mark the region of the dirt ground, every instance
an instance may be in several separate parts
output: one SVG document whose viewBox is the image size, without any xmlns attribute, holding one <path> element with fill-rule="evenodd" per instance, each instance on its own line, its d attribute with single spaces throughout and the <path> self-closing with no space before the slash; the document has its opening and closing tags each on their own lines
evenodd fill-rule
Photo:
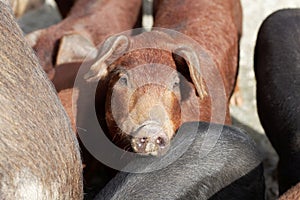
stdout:
<svg viewBox="0 0 300 200">
<path fill-rule="evenodd" d="M 276 182 L 276 167 L 278 159 L 276 154 L 268 141 L 260 124 L 256 109 L 256 97 L 255 93 L 256 89 L 256 85 L 253 68 L 253 52 L 257 34 L 259 27 L 265 18 L 274 11 L 284 8 L 289 8 L 300 7 L 300 0 L 241 0 L 243 9 L 243 34 L 240 45 L 240 65 L 238 81 L 242 102 L 239 106 L 232 105 L 231 109 L 234 125 L 246 130 L 253 138 L 256 141 L 257 145 L 263 156 L 265 168 L 266 188 L 266 199 L 271 200 L 276 199 L 278 192 L 278 188 Z M 58 12 L 52 0 L 44 0 L 47 2 L 43 6 L 36 10 L 28 13 L 19 19 L 19 23 L 24 32 L 28 33 L 39 28 L 46 27 L 61 20 Z M 151 25 L 151 17 L 147 16 L 144 19 L 144 24 L 147 26 Z M 143 0 L 147 3 L 151 2 L 151 0 Z"/>
</svg>

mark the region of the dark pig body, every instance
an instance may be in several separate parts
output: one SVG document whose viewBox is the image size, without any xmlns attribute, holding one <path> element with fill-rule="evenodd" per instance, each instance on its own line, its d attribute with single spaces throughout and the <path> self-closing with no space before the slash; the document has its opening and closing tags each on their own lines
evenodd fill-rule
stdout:
<svg viewBox="0 0 300 200">
<path fill-rule="evenodd" d="M 278 168 L 279 189 L 281 194 L 300 181 L 300 89 L 300 9 L 286 9 L 275 12 L 265 20 L 260 29 L 257 40 L 255 52 L 255 73 L 257 81 L 257 102 L 259 117 L 262 125 L 267 135 L 280 158 Z"/>
<path fill-rule="evenodd" d="M 147 199 L 151 200 L 158 199 L 164 199 L 168 200 L 177 199 L 199 199 L 203 200 L 207 199 L 214 200 L 222 199 L 239 200 L 264 200 L 264 185 L 263 170 L 260 156 L 253 141 L 245 133 L 238 129 L 226 126 L 216 125 L 211 125 L 202 122 L 184 123 L 179 132 L 182 132 L 185 138 L 182 142 L 185 145 L 190 143 L 190 136 L 194 134 L 195 138 L 185 153 L 174 162 L 164 168 L 152 172 L 144 173 L 129 173 L 121 172 L 107 184 L 107 185 L 98 195 L 95 199 L 100 200 L 108 199 L 115 200 L 127 200 Z M 211 134 L 217 134 L 221 129 L 221 134 L 216 144 L 207 155 L 202 155 L 201 148 L 204 143 L 204 139 L 208 131 L 209 128 Z M 170 151 L 171 155 L 175 152 L 177 147 L 173 148 L 171 147 Z"/>
</svg>

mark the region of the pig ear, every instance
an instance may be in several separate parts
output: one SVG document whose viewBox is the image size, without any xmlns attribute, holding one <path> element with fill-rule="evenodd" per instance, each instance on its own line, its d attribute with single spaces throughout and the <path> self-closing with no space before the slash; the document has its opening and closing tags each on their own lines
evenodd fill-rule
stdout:
<svg viewBox="0 0 300 200">
<path fill-rule="evenodd" d="M 196 53 L 196 52 L 191 49 L 186 47 L 182 47 L 182 48 L 177 49 L 173 52 L 177 55 L 185 59 L 185 61 L 187 64 L 190 76 L 194 84 L 198 94 L 201 99 L 203 99 L 207 94 L 206 88 L 204 82 L 200 69 L 200 64 L 199 59 Z"/>
<path fill-rule="evenodd" d="M 93 81 L 98 80 L 107 75 L 108 71 L 108 68 L 109 64 L 119 57 L 125 53 L 128 48 L 130 44 L 130 41 L 128 37 L 123 35 L 118 35 L 120 36 L 113 36 L 107 39 L 104 43 L 100 48 L 98 52 L 98 57 L 97 55 L 96 61 L 91 67 L 88 73 L 85 74 L 84 78 L 88 81 Z"/>
<path fill-rule="evenodd" d="M 96 48 L 91 41 L 87 38 L 79 34 L 71 34 L 63 37 L 60 41 L 59 49 L 58 52 L 56 60 L 56 65 L 64 64 L 69 63 L 81 62 L 85 60 L 85 59 L 89 59 L 90 60 L 96 57 L 95 52 L 96 52 Z"/>
</svg>

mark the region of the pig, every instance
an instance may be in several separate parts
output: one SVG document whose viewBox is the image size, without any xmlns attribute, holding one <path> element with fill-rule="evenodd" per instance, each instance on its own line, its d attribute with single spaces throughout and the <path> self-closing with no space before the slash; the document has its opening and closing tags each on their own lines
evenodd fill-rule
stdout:
<svg viewBox="0 0 300 200">
<path fill-rule="evenodd" d="M 55 73 L 55 65 L 57 68 L 60 64 L 71 63 L 77 61 L 82 61 L 87 55 L 90 49 L 95 45 L 97 45 L 104 40 L 104 38 L 110 35 L 133 28 L 139 19 L 138 17 L 141 9 L 141 1 L 139 0 L 128 1 L 108 0 L 97 1 L 93 0 L 77 0 L 74 4 L 67 17 L 59 23 L 48 28 L 36 31 L 27 35 L 26 37 L 29 43 L 36 52 L 41 64 L 46 72 L 50 80 L 53 80 Z M 65 53 L 70 54 L 68 46 L 63 47 L 59 45 L 60 40 L 66 37 L 72 37 L 74 34 L 76 38 L 80 37 L 80 40 L 66 40 L 71 42 L 72 45 L 76 45 L 75 51 L 70 59 L 70 55 L 65 56 Z M 81 47 L 87 46 L 87 48 L 83 48 Z"/>
<path fill-rule="evenodd" d="M 94 50 L 96 45 L 104 40 L 107 36 L 133 28 L 138 23 L 141 4 L 139 0 L 130 1 L 129 3 L 125 1 L 96 1 L 92 0 L 64 1 L 57 0 L 58 6 L 64 12 L 68 13 L 66 18 L 61 22 L 48 28 L 36 31 L 27 35 L 26 38 L 35 51 L 41 63 L 49 78 L 54 84 L 60 98 L 71 120 L 73 129 L 76 130 L 75 119 L 72 110 L 72 95 L 74 82 L 78 69 L 90 51 Z M 105 19 L 111 18 L 109 22 Z"/>
<path fill-rule="evenodd" d="M 184 122 L 193 121 L 204 121 L 225 124 L 231 124 L 228 103 L 234 87 L 237 74 L 238 52 L 238 43 L 241 32 L 241 8 L 240 1 L 236 0 L 217 1 L 199 0 L 173 1 L 166 0 L 157 2 L 155 6 L 154 27 L 152 31 L 133 36 L 122 34 L 113 36 L 104 41 L 99 50 L 95 60 L 90 69 L 84 76 L 85 80 L 90 83 L 99 81 L 95 97 L 95 105 L 99 121 L 109 133 L 108 136 L 119 146 L 143 155 L 163 155 L 167 150 L 176 131 Z M 82 129 L 89 129 L 81 124 Z M 178 76 L 178 72 L 183 76 Z"/>
<path fill-rule="evenodd" d="M 209 124 L 205 122 L 187 122 L 181 126 L 177 134 L 181 135 L 180 144 L 183 146 L 189 146 L 183 155 L 166 167 L 158 170 L 146 173 L 132 173 L 120 172 L 100 191 L 94 200 L 102 200 L 107 199 L 114 200 L 159 199 L 199 199 L 203 200 L 207 199 L 214 200 L 221 199 L 242 200 L 263 200 L 265 188 L 261 156 L 251 138 L 243 131 L 233 127 L 214 124 Z M 201 154 L 201 149 L 206 135 L 209 130 L 214 135 L 221 130 L 220 138 L 212 150 L 206 155 Z M 178 146 L 172 146 L 169 152 L 172 156 L 178 150 Z M 162 156 L 161 160 L 166 159 Z"/>
<path fill-rule="evenodd" d="M 299 52 L 300 42 L 299 38 L 300 34 L 300 9 L 283 9 L 272 14 L 265 20 L 261 26 L 257 37 L 254 60 L 254 67 L 257 83 L 257 104 L 260 121 L 268 137 L 279 156 L 278 171 L 279 193 L 282 194 L 300 181 L 300 103 L 300 67 L 300 57 Z"/>
<path fill-rule="evenodd" d="M 48 28 L 36 31 L 27 35 L 26 39 L 36 52 L 41 64 L 48 75 L 48 77 L 53 83 L 60 99 L 69 117 L 70 117 L 73 130 L 77 132 L 76 114 L 72 109 L 72 98 L 74 83 L 78 70 L 84 60 L 90 51 L 94 50 L 97 45 L 110 35 L 130 29 L 139 23 L 141 4 L 140 0 L 127 1 L 111 0 L 104 0 L 100 1 L 90 0 L 65 1 L 57 0 L 58 6 L 61 12 L 65 12 L 65 19 L 59 23 Z M 83 174 L 84 178 L 84 188 L 86 193 L 90 193 L 95 187 L 99 187 L 105 183 L 103 176 L 108 177 L 107 174 L 115 174 L 111 170 L 105 171 L 104 176 L 101 170 L 106 167 L 93 157 L 86 149 L 84 145 L 80 142 L 82 157 L 84 168 Z M 67 4 L 75 2 L 69 11 Z M 102 178 L 98 178 L 97 174 L 101 174 Z"/>
<path fill-rule="evenodd" d="M 28 43 L 32 46 L 49 78 L 53 83 L 60 99 L 69 117 L 70 117 L 73 130 L 77 132 L 76 114 L 72 109 L 72 101 L 73 87 L 77 72 L 83 61 L 91 50 L 95 50 L 95 46 L 110 35 L 130 29 L 139 24 L 140 19 L 141 1 L 137 0 L 130 1 L 108 0 L 99 1 L 91 0 L 63 1 L 57 0 L 58 6 L 61 12 L 65 12 L 65 19 L 59 23 L 48 28 L 31 33 L 26 36 Z M 84 145 L 80 142 L 82 157 L 84 168 L 83 174 L 84 178 L 84 188 L 86 193 L 90 193 L 95 187 L 99 187 L 105 183 L 103 176 L 107 177 L 107 174 L 114 174 L 115 172 L 105 171 L 104 175 L 100 178 L 96 175 L 101 174 L 105 166 L 93 157 L 86 149 Z M 74 5 L 70 8 L 72 2 Z M 99 179 L 101 183 L 97 182 Z"/>
<path fill-rule="evenodd" d="M 71 128 L 70 121 L 65 112 L 63 107 L 56 94 L 53 86 L 47 78 L 45 73 L 39 64 L 38 60 L 33 51 L 25 41 L 20 29 L 14 19 L 10 5 L 4 0 L 0 0 L 0 46 L 0 86 L 0 165 L 0 198 L 8 200 L 23 199 L 83 199 L 82 168 L 79 146 L 74 133 Z"/>
</svg>

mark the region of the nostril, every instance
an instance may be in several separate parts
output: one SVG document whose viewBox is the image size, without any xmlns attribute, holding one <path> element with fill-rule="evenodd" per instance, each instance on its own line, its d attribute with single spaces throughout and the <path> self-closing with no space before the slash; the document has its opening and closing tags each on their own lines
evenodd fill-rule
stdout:
<svg viewBox="0 0 300 200">
<path fill-rule="evenodd" d="M 162 137 L 158 137 L 156 140 L 156 144 L 160 147 L 162 148 L 165 147 L 166 143 L 164 139 Z"/>
<path fill-rule="evenodd" d="M 137 146 L 140 151 L 145 149 L 147 142 L 147 138 L 145 137 L 141 138 L 140 137 L 137 141 Z"/>
<path fill-rule="evenodd" d="M 147 138 L 145 137 L 141 138 L 140 137 L 139 142 L 143 144 L 147 141 Z"/>
</svg>

